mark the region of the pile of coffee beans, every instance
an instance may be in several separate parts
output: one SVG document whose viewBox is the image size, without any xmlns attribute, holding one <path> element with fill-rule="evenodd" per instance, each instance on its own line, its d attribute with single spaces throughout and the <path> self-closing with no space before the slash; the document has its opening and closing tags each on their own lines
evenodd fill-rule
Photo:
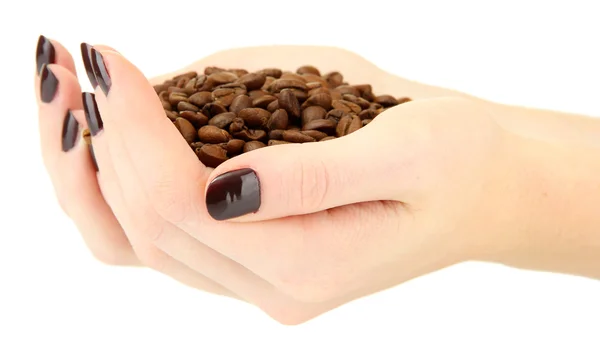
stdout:
<svg viewBox="0 0 600 353">
<path fill-rule="evenodd" d="M 339 71 L 322 74 L 315 66 L 301 66 L 294 72 L 273 68 L 252 72 L 242 69 L 227 69 L 216 67 L 206 67 L 203 73 L 193 72 L 183 73 L 154 87 L 167 116 L 173 123 L 204 165 L 215 168 L 229 158 L 260 148 L 281 144 L 326 141 L 345 136 L 367 125 L 379 114 L 386 109 L 410 101 L 408 97 L 396 98 L 390 95 L 375 95 L 370 84 L 349 85 Z"/>
</svg>

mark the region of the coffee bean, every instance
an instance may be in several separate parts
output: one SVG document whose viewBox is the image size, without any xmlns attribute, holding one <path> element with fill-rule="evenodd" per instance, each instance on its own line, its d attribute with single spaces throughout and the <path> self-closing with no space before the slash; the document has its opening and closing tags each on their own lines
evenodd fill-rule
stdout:
<svg viewBox="0 0 600 353">
<path fill-rule="evenodd" d="M 170 111 L 165 111 L 166 115 L 170 120 L 174 121 L 178 118 L 178 114 L 176 112 Z"/>
<path fill-rule="evenodd" d="M 262 90 L 266 91 L 276 79 L 276 78 L 269 76 L 267 76 L 265 82 L 262 87 L 261 90 Z"/>
<path fill-rule="evenodd" d="M 281 77 L 282 73 L 282 71 L 281 69 L 273 68 L 266 68 L 256 72 L 265 76 L 267 76 L 272 77 L 276 79 Z"/>
<path fill-rule="evenodd" d="M 255 90 L 248 92 L 248 96 L 250 97 L 252 101 L 266 95 L 270 95 L 270 93 L 264 90 L 260 89 L 261 90 Z"/>
<path fill-rule="evenodd" d="M 279 140 L 269 140 L 268 142 L 268 146 L 278 145 L 285 144 L 290 144 L 291 142 Z"/>
<path fill-rule="evenodd" d="M 363 127 L 369 124 L 372 120 L 373 119 L 365 119 L 361 121 L 363 122 L 362 123 Z"/>
<path fill-rule="evenodd" d="M 291 79 L 276 79 L 269 87 L 269 91 L 276 93 L 280 93 L 283 89 L 290 88 L 298 89 L 304 91 L 308 91 L 308 89 L 306 85 L 303 81 Z"/>
<path fill-rule="evenodd" d="M 266 79 L 266 76 L 262 74 L 256 73 L 249 73 L 247 74 L 242 76 L 238 78 L 235 82 L 238 83 L 245 85 L 248 91 L 257 90 L 261 88 L 264 84 Z"/>
<path fill-rule="evenodd" d="M 257 141 L 252 141 L 245 143 L 245 145 L 243 147 L 243 152 L 245 153 L 261 148 L 266 147 L 266 146 L 263 142 Z"/>
<path fill-rule="evenodd" d="M 174 92 L 169 95 L 169 102 L 174 106 L 178 106 L 176 105 L 180 102 L 188 102 L 188 98 L 186 94 L 182 92 Z"/>
<path fill-rule="evenodd" d="M 307 92 L 303 90 L 297 89 L 292 88 L 291 90 L 294 95 L 295 95 L 299 102 L 300 103 L 301 103 L 305 102 L 308 98 L 308 94 Z"/>
<path fill-rule="evenodd" d="M 348 115 L 344 115 L 339 121 L 336 127 L 336 136 L 339 137 L 343 137 L 343 136 L 347 135 L 349 127 L 352 122 L 352 118 Z"/>
<path fill-rule="evenodd" d="M 337 138 L 334 136 L 328 136 L 324 138 L 318 141 L 320 141 L 320 142 L 324 141 L 333 140 Z"/>
<path fill-rule="evenodd" d="M 191 146 L 193 150 L 198 149 L 196 148 L 201 148 L 204 144 L 204 143 L 197 141 L 190 143 L 190 148 Z"/>
<path fill-rule="evenodd" d="M 355 96 L 360 96 L 360 91 L 355 87 L 347 85 L 341 85 L 333 89 L 343 95 L 348 94 Z"/>
<path fill-rule="evenodd" d="M 186 78 L 191 79 L 197 77 L 197 72 L 193 71 L 189 71 L 182 73 L 173 77 L 172 81 L 177 81 L 181 79 L 182 78 Z"/>
<path fill-rule="evenodd" d="M 174 123 L 174 124 L 184 138 L 188 144 L 194 142 L 196 139 L 197 135 L 197 131 L 193 125 L 187 120 L 183 118 L 177 118 Z"/>
<path fill-rule="evenodd" d="M 283 133 L 283 140 L 286 141 L 294 143 L 302 143 L 313 142 L 317 141 L 313 137 L 306 135 L 299 131 L 287 130 L 286 129 Z"/>
<path fill-rule="evenodd" d="M 316 120 L 325 119 L 327 112 L 323 107 L 319 106 L 309 106 L 302 111 L 302 125 L 306 125 L 307 124 L 311 121 Z"/>
<path fill-rule="evenodd" d="M 270 130 L 279 130 L 279 129 L 283 130 L 287 128 L 289 123 L 288 115 L 286 111 L 283 109 L 279 109 L 274 112 L 271 115 L 267 123 L 267 128 Z"/>
<path fill-rule="evenodd" d="M 266 109 L 270 112 L 272 113 L 281 108 L 279 106 L 279 102 L 280 101 L 276 100 L 270 103 L 269 104 Z"/>
<path fill-rule="evenodd" d="M 211 92 L 199 92 L 190 96 L 188 100 L 191 103 L 199 107 L 203 107 L 207 104 L 213 102 L 213 97 Z"/>
<path fill-rule="evenodd" d="M 172 87 L 169 87 L 167 91 L 168 91 L 169 94 L 174 93 L 184 93 L 185 95 L 185 89 L 174 86 L 170 86 Z"/>
<path fill-rule="evenodd" d="M 199 159 L 206 167 L 213 168 L 217 167 L 228 159 L 227 155 L 227 151 L 219 145 L 205 145 L 195 151 Z"/>
<path fill-rule="evenodd" d="M 302 133 L 311 137 L 318 141 L 328 136 L 328 134 L 324 132 L 315 130 L 303 130 Z"/>
<path fill-rule="evenodd" d="M 320 76 L 321 75 L 319 70 L 316 67 L 308 65 L 306 65 L 298 68 L 296 72 L 299 74 L 314 74 L 312 75 Z"/>
<path fill-rule="evenodd" d="M 328 134 L 332 134 L 336 132 L 335 131 L 337 125 L 338 124 L 333 121 L 328 119 L 316 119 L 310 121 L 303 126 L 303 130 L 318 130 L 324 132 Z"/>
<path fill-rule="evenodd" d="M 232 139 L 227 142 L 226 147 L 227 153 L 230 155 L 235 155 L 240 154 L 243 150 L 244 146 L 246 142 L 244 140 L 238 139 Z"/>
<path fill-rule="evenodd" d="M 292 90 L 288 89 L 284 89 L 279 93 L 278 104 L 280 108 L 285 110 L 290 116 L 295 118 L 300 117 L 301 111 L 300 104 L 296 96 Z"/>
<path fill-rule="evenodd" d="M 168 110 L 172 110 L 172 106 L 170 102 L 169 101 L 161 100 L 161 101 L 163 108 L 163 109 Z"/>
<path fill-rule="evenodd" d="M 190 103 L 183 101 L 182 101 L 177 104 L 177 110 L 180 111 L 189 111 L 198 112 L 200 109 L 196 106 Z"/>
<path fill-rule="evenodd" d="M 354 103 L 344 100 L 335 100 L 332 102 L 332 106 L 334 109 L 338 109 L 343 111 L 346 113 L 350 113 L 352 112 L 358 114 L 362 110 L 361 107 Z"/>
<path fill-rule="evenodd" d="M 208 121 L 208 124 L 214 126 L 218 127 L 220 129 L 227 129 L 227 128 L 233 121 L 236 118 L 236 114 L 231 112 L 225 112 L 227 113 L 222 113 L 215 116 Z"/>
<path fill-rule="evenodd" d="M 320 92 L 309 96 L 309 98 L 304 102 L 303 107 L 304 108 L 310 106 L 319 106 L 327 110 L 331 109 L 332 105 L 332 101 L 331 94 L 327 92 Z"/>
<path fill-rule="evenodd" d="M 255 99 L 254 99 L 252 103 L 254 107 L 265 109 L 267 108 L 269 104 L 277 100 L 278 99 L 274 96 L 270 95 L 264 95 L 260 97 Z"/>
<path fill-rule="evenodd" d="M 241 77 L 249 73 L 248 72 L 248 71 L 244 69 L 238 69 L 240 68 L 235 69 L 236 68 L 232 69 L 225 70 L 227 71 L 235 74 L 236 76 Z"/>
<path fill-rule="evenodd" d="M 330 72 L 323 77 L 332 89 L 343 84 L 343 77 L 341 73 L 337 72 Z"/>
<path fill-rule="evenodd" d="M 220 72 L 225 71 L 225 69 L 214 66 L 209 66 L 204 69 L 204 74 L 207 75 L 211 75 L 211 74 Z"/>
<path fill-rule="evenodd" d="M 243 119 L 239 118 L 235 118 L 229 127 L 229 131 L 232 135 L 245 129 L 245 124 Z"/>
<path fill-rule="evenodd" d="M 234 133 L 233 136 L 237 139 L 241 139 L 245 141 L 249 141 L 266 140 L 267 136 L 267 134 L 264 130 L 256 129 L 244 129 L 244 130 Z"/>
<path fill-rule="evenodd" d="M 352 118 L 352 120 L 348 128 L 347 133 L 348 134 L 350 134 L 358 130 L 363 126 L 362 123 L 362 122 L 358 115 L 353 115 Z"/>
<path fill-rule="evenodd" d="M 207 75 L 200 75 L 196 78 L 196 82 L 195 89 L 198 91 L 210 91 L 217 84 L 211 79 L 209 79 Z"/>
<path fill-rule="evenodd" d="M 252 100 L 249 96 L 245 95 L 240 95 L 236 97 L 235 97 L 229 107 L 230 112 L 237 114 L 242 110 L 246 108 L 250 108 L 254 105 L 252 105 Z"/>
<path fill-rule="evenodd" d="M 215 102 L 216 103 L 209 103 L 205 105 L 202 109 L 202 113 L 208 117 L 210 118 L 219 114 L 227 112 L 227 108 L 224 106 L 220 104 Z"/>
<path fill-rule="evenodd" d="M 402 97 L 397 99 L 397 103 L 400 104 L 406 103 L 412 101 L 411 98 L 407 97 Z"/>
<path fill-rule="evenodd" d="M 215 126 L 208 125 L 201 127 L 198 131 L 198 136 L 201 142 L 215 144 L 227 142 L 232 136 L 226 131 Z"/>
<path fill-rule="evenodd" d="M 238 113 L 238 117 L 242 118 L 248 127 L 254 127 L 258 128 L 266 126 L 266 124 L 271 115 L 271 113 L 264 109 L 260 108 L 247 108 L 242 110 Z"/>
<path fill-rule="evenodd" d="M 378 115 L 376 111 L 371 109 L 367 109 L 362 111 L 359 113 L 359 116 L 362 120 L 373 119 Z"/>
<path fill-rule="evenodd" d="M 351 102 L 357 105 L 362 109 L 368 109 L 370 106 L 370 102 L 364 99 L 351 94 L 343 94 L 342 96 L 343 100 Z"/>
<path fill-rule="evenodd" d="M 199 112 L 187 111 L 181 111 L 179 114 L 181 117 L 187 119 L 191 123 L 198 129 L 203 126 L 207 124 L 208 124 L 209 119 L 203 114 Z"/>
<path fill-rule="evenodd" d="M 224 84 L 231 83 L 237 80 L 239 78 L 234 74 L 230 72 L 222 71 L 221 72 L 217 72 L 213 73 L 208 76 L 208 79 L 213 81 L 217 86 L 220 85 Z"/>
<path fill-rule="evenodd" d="M 339 122 L 342 117 L 347 113 L 342 110 L 338 109 L 335 109 L 331 110 L 327 113 L 326 118 L 335 122 Z"/>
<path fill-rule="evenodd" d="M 393 96 L 389 95 L 380 95 L 375 98 L 375 102 L 382 105 L 384 107 L 389 107 L 394 106 L 398 104 L 398 102 Z"/>
<path fill-rule="evenodd" d="M 271 130 L 268 135 L 269 139 L 276 140 L 282 140 L 283 138 L 283 134 L 284 130 L 280 129 L 276 129 L 278 130 Z"/>
</svg>

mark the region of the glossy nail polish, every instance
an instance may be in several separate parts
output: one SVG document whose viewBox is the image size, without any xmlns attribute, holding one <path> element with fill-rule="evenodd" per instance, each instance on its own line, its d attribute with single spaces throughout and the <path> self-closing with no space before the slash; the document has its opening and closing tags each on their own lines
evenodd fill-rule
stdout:
<svg viewBox="0 0 600 353">
<path fill-rule="evenodd" d="M 65 117 L 63 122 L 62 137 L 62 148 L 63 152 L 67 152 L 74 147 L 77 140 L 79 129 L 79 124 L 72 112 L 68 111 Z"/>
<path fill-rule="evenodd" d="M 237 217 L 258 211 L 261 203 L 260 186 L 260 182 L 255 172 L 251 169 L 246 168 L 225 173 L 215 178 L 208 186 L 206 197 L 206 203 L 207 209 L 212 218 L 216 220 L 225 220 Z"/>
<path fill-rule="evenodd" d="M 92 47 L 86 43 L 81 43 L 80 47 L 82 59 L 86 73 L 91 84 L 94 90 L 98 85 L 96 78 L 92 68 L 91 55 L 91 51 Z"/>
<path fill-rule="evenodd" d="M 90 154 L 92 161 L 93 164 L 96 171 L 97 173 L 99 170 L 95 156 L 94 150 L 92 145 L 90 143 L 88 146 L 88 150 Z"/>
<path fill-rule="evenodd" d="M 41 71 L 40 78 L 41 76 L 40 85 L 40 95 L 42 102 L 47 103 L 51 102 L 55 96 L 57 91 L 59 82 L 57 78 L 48 67 L 47 65 L 43 65 Z"/>
<path fill-rule="evenodd" d="M 55 63 L 55 58 L 56 54 L 55 49 L 51 41 L 42 35 L 40 35 L 37 45 L 36 52 L 36 66 L 38 75 L 40 74 L 43 66 L 46 65 Z"/>
<path fill-rule="evenodd" d="M 98 109 L 94 93 L 84 92 L 82 95 L 83 105 L 87 123 L 90 131 L 91 136 L 94 136 L 101 132 L 103 128 L 103 122 Z"/>
<path fill-rule="evenodd" d="M 101 53 L 91 47 L 91 54 L 92 68 L 95 76 L 98 83 L 102 89 L 105 95 L 108 95 L 111 87 L 112 81 L 105 64 Z"/>
</svg>

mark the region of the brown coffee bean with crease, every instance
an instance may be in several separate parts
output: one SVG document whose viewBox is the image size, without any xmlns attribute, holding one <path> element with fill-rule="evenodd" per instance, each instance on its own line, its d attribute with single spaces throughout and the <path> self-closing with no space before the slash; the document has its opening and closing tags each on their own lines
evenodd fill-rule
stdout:
<svg viewBox="0 0 600 353">
<path fill-rule="evenodd" d="M 269 91 L 274 93 L 278 93 L 285 89 L 297 89 L 303 91 L 309 91 L 306 85 L 303 81 L 292 79 L 276 79 L 269 87 Z"/>
<path fill-rule="evenodd" d="M 207 125 L 202 127 L 198 131 L 198 136 L 201 142 L 212 144 L 224 143 L 229 141 L 231 139 L 231 135 L 227 131 L 211 125 Z"/>
<path fill-rule="evenodd" d="M 347 85 L 341 85 L 333 89 L 343 95 L 348 94 L 352 95 L 357 97 L 360 96 L 360 91 L 355 87 Z"/>
<path fill-rule="evenodd" d="M 323 77 L 332 89 L 343 84 L 344 80 L 342 74 L 334 71 L 327 74 L 323 76 Z"/>
<path fill-rule="evenodd" d="M 165 111 L 166 115 L 171 121 L 175 121 L 178 117 L 178 114 L 176 112 L 170 111 Z"/>
<path fill-rule="evenodd" d="M 232 135 L 245 129 L 245 124 L 243 119 L 239 118 L 235 118 L 229 127 L 229 131 Z"/>
<path fill-rule="evenodd" d="M 327 141 L 336 139 L 336 137 L 334 136 L 328 136 L 320 140 L 318 141 L 320 142 Z"/>
<path fill-rule="evenodd" d="M 279 101 L 277 100 L 275 100 L 268 105 L 266 109 L 270 112 L 272 113 L 281 108 L 279 106 Z"/>
<path fill-rule="evenodd" d="M 186 119 L 189 121 L 198 129 L 203 126 L 207 124 L 208 124 L 209 119 L 203 114 L 199 112 L 187 111 L 181 111 L 179 114 L 181 117 Z"/>
<path fill-rule="evenodd" d="M 282 70 L 277 68 L 266 68 L 261 70 L 260 70 L 256 73 L 262 74 L 262 75 L 271 77 L 276 79 L 281 77 L 282 73 Z"/>
<path fill-rule="evenodd" d="M 325 119 L 327 112 L 323 107 L 319 106 L 309 106 L 302 111 L 302 125 L 307 125 L 310 121 L 317 120 Z"/>
<path fill-rule="evenodd" d="M 303 130 L 316 130 L 324 132 L 328 134 L 334 134 L 337 126 L 338 124 L 335 122 L 331 120 L 327 119 L 317 119 L 309 122 L 303 126 Z"/>
<path fill-rule="evenodd" d="M 183 118 L 177 118 L 174 123 L 174 124 L 184 138 L 188 144 L 194 142 L 196 139 L 197 135 L 197 131 L 195 127 L 187 120 Z"/>
<path fill-rule="evenodd" d="M 359 117 L 363 120 L 369 119 L 373 119 L 378 115 L 376 111 L 371 109 L 368 109 L 364 110 L 359 113 Z"/>
<path fill-rule="evenodd" d="M 210 125 L 215 126 L 221 129 L 227 129 L 227 128 L 233 121 L 236 117 L 236 114 L 231 112 L 225 112 L 227 113 L 222 113 L 215 116 L 208 121 L 209 126 Z"/>
<path fill-rule="evenodd" d="M 244 146 L 246 142 L 244 140 L 238 139 L 232 139 L 227 142 L 226 147 L 226 148 L 228 155 L 236 155 L 242 153 Z"/>
<path fill-rule="evenodd" d="M 217 86 L 229 83 L 231 83 L 237 80 L 239 78 L 234 73 L 223 71 L 219 72 L 218 72 L 208 75 L 208 79 L 213 81 Z"/>
<path fill-rule="evenodd" d="M 290 144 L 291 142 L 279 140 L 269 140 L 268 142 L 268 146 L 271 146 L 285 144 Z"/>
<path fill-rule="evenodd" d="M 336 122 L 337 123 L 346 113 L 342 110 L 337 109 L 333 109 L 328 112 L 326 116 L 326 119 L 329 119 Z"/>
<path fill-rule="evenodd" d="M 328 134 L 324 132 L 315 130 L 303 130 L 302 133 L 311 137 L 318 141 L 328 136 Z"/>
<path fill-rule="evenodd" d="M 394 106 L 398 104 L 398 101 L 393 96 L 389 95 L 380 95 L 375 98 L 375 102 L 383 106 L 384 107 L 389 107 Z"/>
<path fill-rule="evenodd" d="M 259 90 L 264 84 L 266 80 L 266 76 L 258 73 L 249 73 L 245 75 L 238 78 L 235 82 L 238 83 L 245 85 L 248 91 Z"/>
<path fill-rule="evenodd" d="M 261 148 L 266 147 L 266 146 L 263 142 L 259 141 L 249 141 L 251 142 L 247 142 L 243 147 L 243 153 L 245 153 Z"/>
<path fill-rule="evenodd" d="M 412 101 L 412 99 L 408 97 L 401 97 L 397 99 L 397 103 L 400 104 L 406 103 Z"/>
<path fill-rule="evenodd" d="M 309 98 L 303 103 L 302 108 L 304 109 L 309 106 L 319 106 L 327 110 L 331 109 L 332 105 L 332 101 L 331 94 L 327 92 L 320 92 L 309 96 Z"/>
<path fill-rule="evenodd" d="M 204 145 L 200 148 L 196 149 L 196 153 L 200 161 L 207 167 L 211 168 L 215 168 L 224 162 L 228 160 L 227 154 L 227 150 L 218 145 Z"/>
<path fill-rule="evenodd" d="M 283 134 L 284 130 L 280 129 L 276 129 L 278 130 L 271 130 L 268 135 L 269 139 L 274 140 L 283 140 Z"/>
<path fill-rule="evenodd" d="M 297 74 L 311 74 L 317 76 L 321 76 L 320 72 L 316 67 L 308 65 L 306 65 L 298 68 L 296 71 Z"/>
<path fill-rule="evenodd" d="M 267 138 L 267 134 L 264 130 L 258 129 L 245 129 L 241 131 L 233 134 L 233 136 L 237 139 L 241 139 L 245 141 L 251 141 L 266 140 Z"/>
<path fill-rule="evenodd" d="M 274 96 L 270 95 L 265 95 L 258 98 L 254 99 L 252 103 L 254 107 L 265 109 L 267 109 L 268 105 L 278 99 Z"/>
<path fill-rule="evenodd" d="M 296 143 L 301 143 L 314 142 L 317 140 L 312 137 L 302 133 L 301 131 L 285 130 L 282 136 L 284 141 L 286 141 Z"/>
<path fill-rule="evenodd" d="M 242 110 L 246 108 L 250 108 L 254 105 L 252 105 L 252 100 L 249 96 L 245 95 L 240 95 L 236 97 L 235 97 L 230 106 L 229 107 L 230 112 L 237 114 Z"/>
<path fill-rule="evenodd" d="M 270 130 L 280 130 L 278 129 L 284 130 L 288 127 L 289 121 L 288 115 L 286 111 L 283 109 L 279 109 L 274 112 L 271 115 L 267 123 L 267 128 Z"/>
<path fill-rule="evenodd" d="M 220 104 L 215 102 L 216 103 L 209 103 L 205 105 L 202 109 L 202 113 L 208 117 L 210 118 L 219 114 L 227 112 L 227 108 L 224 106 Z"/>
<path fill-rule="evenodd" d="M 168 110 L 172 110 L 172 106 L 170 102 L 169 101 L 161 100 L 161 103 L 163 107 L 163 109 Z"/>
<path fill-rule="evenodd" d="M 189 111 L 198 112 L 200 109 L 196 106 L 190 103 L 183 101 L 182 101 L 177 104 L 177 110 L 180 111 Z"/>
<path fill-rule="evenodd" d="M 182 92 L 174 92 L 169 95 L 169 103 L 174 106 L 176 106 L 181 102 L 188 102 L 188 98 L 186 94 Z"/>
<path fill-rule="evenodd" d="M 284 89 L 279 93 L 278 104 L 280 108 L 286 110 L 290 117 L 296 118 L 300 117 L 301 111 L 301 107 L 299 102 L 296 96 L 292 90 L 288 89 Z"/>
<path fill-rule="evenodd" d="M 351 102 L 357 105 L 362 109 L 368 109 L 370 105 L 370 102 L 362 98 L 349 94 L 343 94 L 342 96 L 343 100 Z"/>
<path fill-rule="evenodd" d="M 211 92 L 197 92 L 190 96 L 188 100 L 191 103 L 199 107 L 203 107 L 207 104 L 213 102 L 213 97 Z"/>
<path fill-rule="evenodd" d="M 271 115 L 271 113 L 264 109 L 260 108 L 247 108 L 242 110 L 238 113 L 238 117 L 242 118 L 247 126 L 253 128 L 260 128 L 266 126 L 267 122 Z"/>
<path fill-rule="evenodd" d="M 351 112 L 358 114 L 362 110 L 360 106 L 351 102 L 344 100 L 335 100 L 332 102 L 332 106 L 334 109 L 338 109 L 343 111 L 346 113 L 353 113 Z"/>
</svg>

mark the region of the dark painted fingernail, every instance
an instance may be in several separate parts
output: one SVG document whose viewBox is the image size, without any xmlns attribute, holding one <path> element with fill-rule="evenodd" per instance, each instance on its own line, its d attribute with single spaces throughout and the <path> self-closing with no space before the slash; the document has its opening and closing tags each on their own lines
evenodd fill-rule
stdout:
<svg viewBox="0 0 600 353">
<path fill-rule="evenodd" d="M 90 144 L 88 144 L 88 148 L 93 164 L 96 171 L 97 173 L 99 170 L 95 156 L 94 150 L 92 145 Z"/>
<path fill-rule="evenodd" d="M 258 211 L 261 203 L 260 186 L 260 182 L 255 172 L 251 169 L 246 168 L 225 173 L 215 178 L 208 187 L 206 198 L 206 203 L 209 214 L 216 220 L 225 220 L 237 217 Z"/>
<path fill-rule="evenodd" d="M 79 129 L 79 124 L 72 112 L 68 111 L 65 117 L 63 122 L 62 137 L 62 148 L 63 152 L 67 152 L 74 147 L 77 140 Z"/>
<path fill-rule="evenodd" d="M 41 71 L 40 94 L 42 102 L 47 103 L 51 102 L 55 96 L 57 91 L 59 82 L 57 78 L 53 73 L 48 67 L 47 65 L 43 65 Z"/>
<path fill-rule="evenodd" d="M 49 64 L 55 64 L 55 58 L 56 54 L 55 49 L 53 45 L 50 40 L 49 40 L 44 36 L 40 35 L 37 45 L 36 52 L 36 66 L 38 75 L 40 74 L 43 66 Z"/>
<path fill-rule="evenodd" d="M 103 122 L 98 109 L 94 93 L 84 92 L 82 95 L 83 105 L 87 123 L 89 129 L 92 137 L 96 135 L 103 129 Z"/>
<path fill-rule="evenodd" d="M 91 52 L 92 46 L 86 43 L 81 43 L 80 47 L 81 51 L 82 60 L 89 80 L 94 90 L 98 85 L 95 75 L 92 68 L 91 56 Z"/>
<path fill-rule="evenodd" d="M 92 66 L 96 79 L 98 83 L 102 89 L 105 95 L 108 95 L 112 83 L 110 75 L 107 69 L 102 56 L 100 52 L 92 48 L 91 53 Z"/>
</svg>

